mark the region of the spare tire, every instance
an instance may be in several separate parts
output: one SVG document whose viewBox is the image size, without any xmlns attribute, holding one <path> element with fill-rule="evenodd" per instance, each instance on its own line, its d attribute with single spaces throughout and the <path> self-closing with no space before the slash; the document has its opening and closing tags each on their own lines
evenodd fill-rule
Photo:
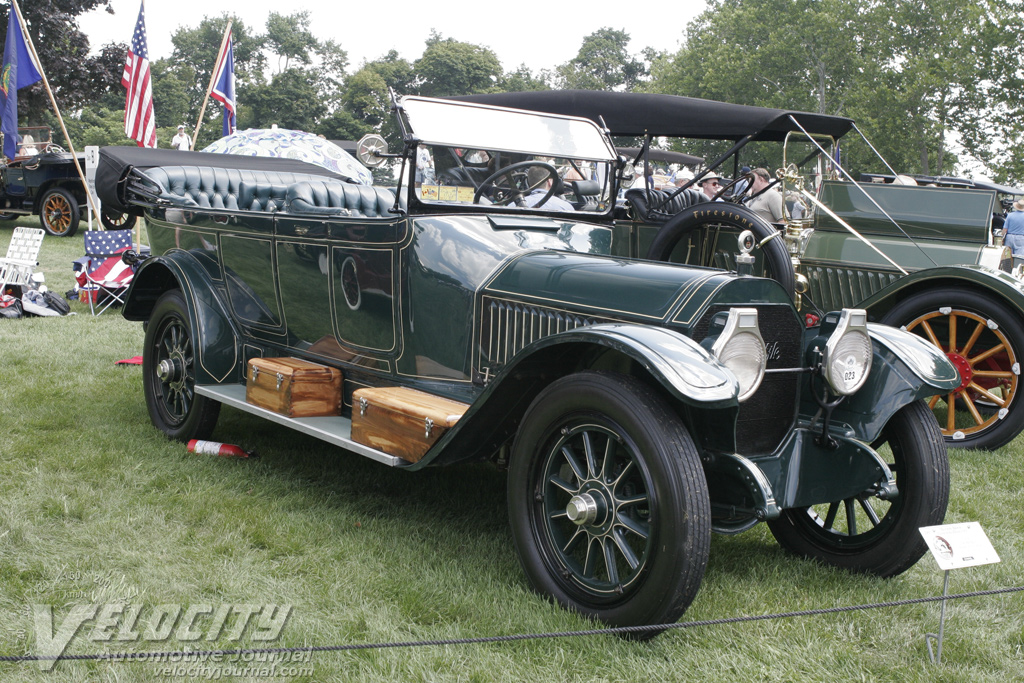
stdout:
<svg viewBox="0 0 1024 683">
<path fill-rule="evenodd" d="M 795 291 L 795 276 L 790 258 L 779 230 L 746 207 L 728 202 L 703 202 L 684 209 L 661 227 L 650 246 L 646 258 L 659 261 L 669 261 L 671 254 L 682 238 L 694 230 L 715 225 L 722 225 L 742 231 L 749 230 L 754 234 L 764 254 L 768 276 L 779 282 L 792 299 Z M 774 238 L 764 242 L 769 236 Z"/>
</svg>

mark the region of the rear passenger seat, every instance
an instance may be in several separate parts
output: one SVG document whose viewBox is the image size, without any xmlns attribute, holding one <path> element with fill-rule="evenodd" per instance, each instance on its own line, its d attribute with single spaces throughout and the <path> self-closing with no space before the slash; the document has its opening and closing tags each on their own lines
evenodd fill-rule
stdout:
<svg viewBox="0 0 1024 683">
<path fill-rule="evenodd" d="M 269 212 L 286 211 L 290 213 L 323 216 L 377 217 L 394 215 L 391 211 L 395 200 L 394 193 L 384 188 L 365 186 L 307 174 L 191 166 L 150 167 L 144 174 L 161 188 L 161 198 L 183 207 Z"/>
<path fill-rule="evenodd" d="M 391 210 L 395 200 L 394 194 L 387 189 L 326 180 L 313 180 L 294 183 L 288 188 L 284 208 L 287 212 L 297 214 L 314 214 L 324 216 L 340 216 L 375 217 L 393 215 Z"/>
</svg>

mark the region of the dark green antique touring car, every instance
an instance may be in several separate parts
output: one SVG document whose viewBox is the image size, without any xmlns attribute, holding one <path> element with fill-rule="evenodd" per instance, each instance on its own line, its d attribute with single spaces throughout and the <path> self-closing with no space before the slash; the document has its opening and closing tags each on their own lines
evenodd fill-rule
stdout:
<svg viewBox="0 0 1024 683">
<path fill-rule="evenodd" d="M 905 328 L 939 347 L 960 371 L 961 381 L 954 391 L 929 399 L 948 444 L 969 448 L 999 448 L 1024 430 L 1024 393 L 1020 384 L 1021 359 L 1024 354 L 1024 282 L 1019 273 L 1011 275 L 1011 255 L 992 228 L 1002 225 L 1002 210 L 996 195 L 1012 188 L 945 179 L 898 175 L 881 157 L 855 177 L 838 162 L 858 143 L 870 158 L 875 148 L 848 132 L 860 132 L 848 118 L 746 106 L 668 95 L 578 91 L 551 91 L 474 96 L 459 99 L 588 118 L 606 125 L 612 135 L 641 139 L 648 148 L 669 139 L 683 140 L 684 149 L 718 148 L 704 172 L 715 170 L 742 183 L 740 167 L 768 166 L 775 186 L 764 192 L 781 191 L 787 209 L 774 226 L 750 211 L 724 186 L 720 211 L 710 212 L 693 184 L 670 191 L 629 190 L 620 221 L 633 226 L 632 255 L 734 269 L 735 235 L 743 229 L 753 230 L 759 243 L 757 260 L 792 293 L 802 312 L 814 314 L 853 305 L 867 310 L 870 319 Z M 642 153 L 634 160 L 649 167 L 653 161 Z"/>
<path fill-rule="evenodd" d="M 842 567 L 886 577 L 907 570 L 926 551 L 917 528 L 943 521 L 949 484 L 945 445 L 924 400 L 959 386 L 959 376 L 940 351 L 912 334 L 868 322 L 863 309 L 836 310 L 808 327 L 779 281 L 735 272 L 636 259 L 636 232 L 611 220 L 619 183 L 628 166 L 603 131 L 586 119 L 407 96 L 394 102 L 405 145 L 391 156 L 378 139 L 361 143 L 367 163 L 397 158 L 402 170 L 398 191 L 361 185 L 293 161 L 113 148 L 103 149 L 98 184 L 104 203 L 146 218 L 153 255 L 140 266 L 124 307 L 125 318 L 147 322 L 143 367 L 146 399 L 153 423 L 173 439 L 205 438 L 213 433 L 220 406 L 227 405 L 392 466 L 410 469 L 488 459 L 508 468 L 509 515 L 520 560 L 533 587 L 561 604 L 618 626 L 675 621 L 695 597 L 705 569 L 711 531 L 735 534 L 765 520 L 784 548 Z M 330 415 L 300 418 L 247 401 L 247 386 L 295 387 L 296 377 L 260 369 L 303 361 L 341 371 L 340 399 Z M 752 258 L 739 253 L 741 272 Z"/>
</svg>

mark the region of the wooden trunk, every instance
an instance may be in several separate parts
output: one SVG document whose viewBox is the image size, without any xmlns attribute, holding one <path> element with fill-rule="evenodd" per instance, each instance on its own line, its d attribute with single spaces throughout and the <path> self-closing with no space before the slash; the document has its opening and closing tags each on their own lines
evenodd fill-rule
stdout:
<svg viewBox="0 0 1024 683">
<path fill-rule="evenodd" d="M 358 389 L 353 394 L 353 402 L 351 436 L 354 441 L 412 462 L 418 462 L 429 448 L 451 427 L 455 424 L 467 409 L 469 405 L 407 388 L 389 387 Z"/>
<path fill-rule="evenodd" d="M 291 417 L 335 416 L 341 413 L 342 374 L 339 369 L 285 356 L 284 358 L 254 358 L 249 360 L 247 372 L 246 399 L 248 403 Z"/>
</svg>

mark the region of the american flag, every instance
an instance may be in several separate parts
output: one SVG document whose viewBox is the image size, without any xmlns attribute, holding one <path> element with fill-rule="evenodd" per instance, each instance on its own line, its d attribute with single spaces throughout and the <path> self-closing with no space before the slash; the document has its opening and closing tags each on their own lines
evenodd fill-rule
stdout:
<svg viewBox="0 0 1024 683">
<path fill-rule="evenodd" d="M 143 2 L 140 6 L 138 19 L 126 60 L 121 82 L 127 89 L 125 112 L 125 133 L 129 138 L 137 141 L 139 147 L 157 147 L 152 92 L 150 61 L 149 63 Z"/>
</svg>

